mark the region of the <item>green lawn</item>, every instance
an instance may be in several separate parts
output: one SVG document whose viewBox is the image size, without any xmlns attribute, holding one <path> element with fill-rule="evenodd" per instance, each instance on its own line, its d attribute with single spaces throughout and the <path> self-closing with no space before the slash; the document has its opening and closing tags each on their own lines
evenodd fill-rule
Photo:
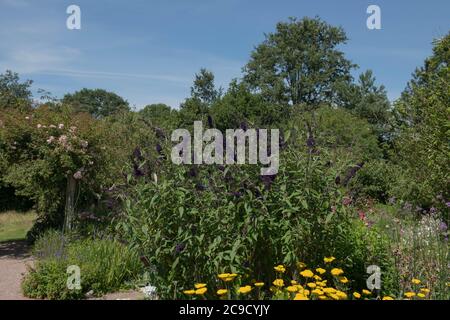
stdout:
<svg viewBox="0 0 450 320">
<path fill-rule="evenodd" d="M 8 211 L 6 212 L 0 213 L 0 242 L 25 239 L 27 233 L 32 226 L 37 215 L 33 212 L 20 213 L 15 211 Z"/>
</svg>

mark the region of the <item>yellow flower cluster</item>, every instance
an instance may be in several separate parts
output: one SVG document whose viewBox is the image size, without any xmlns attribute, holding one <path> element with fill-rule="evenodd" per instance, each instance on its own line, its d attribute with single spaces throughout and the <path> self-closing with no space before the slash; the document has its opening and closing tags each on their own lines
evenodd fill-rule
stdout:
<svg viewBox="0 0 450 320">
<path fill-rule="evenodd" d="M 428 295 L 430 292 L 430 290 L 429 289 L 425 287 L 421 288 L 417 287 L 423 282 L 420 279 L 414 278 L 411 281 L 412 286 L 418 290 L 414 291 L 409 291 L 404 293 L 405 298 L 409 299 L 410 300 L 416 297 L 419 299 L 425 299 Z"/>
<path fill-rule="evenodd" d="M 206 284 L 202 283 L 198 283 L 194 285 L 195 289 L 196 290 L 190 289 L 192 290 L 186 290 L 182 292 L 187 295 L 204 295 L 207 291 Z"/>
<path fill-rule="evenodd" d="M 225 287 L 217 289 L 216 293 L 218 297 L 222 298 L 226 296 L 229 300 L 233 297 L 239 298 L 245 296 L 258 299 L 262 298 L 304 300 L 327 300 L 368 299 L 395 300 L 393 296 L 375 297 L 370 290 L 364 289 L 360 292 L 348 292 L 349 287 L 345 286 L 351 282 L 344 274 L 344 270 L 340 268 L 334 267 L 307 269 L 306 263 L 301 262 L 297 262 L 298 271 L 294 273 L 294 279 L 287 280 L 285 274 L 287 270 L 284 265 L 278 265 L 273 268 L 278 275 L 278 277 L 272 281 L 272 287 L 263 290 L 264 282 L 252 281 L 253 285 L 243 285 L 238 281 L 230 283 L 239 276 L 235 273 L 221 273 L 216 276 L 223 281 Z M 403 296 L 407 299 L 419 298 L 424 300 L 430 292 L 429 288 L 421 287 L 417 287 L 423 282 L 419 279 L 413 278 L 410 283 L 418 290 L 405 292 Z M 203 297 L 208 291 L 206 283 L 196 283 L 193 289 L 183 291 L 186 295 Z M 328 265 L 335 261 L 335 257 L 324 257 L 324 263 Z"/>
</svg>

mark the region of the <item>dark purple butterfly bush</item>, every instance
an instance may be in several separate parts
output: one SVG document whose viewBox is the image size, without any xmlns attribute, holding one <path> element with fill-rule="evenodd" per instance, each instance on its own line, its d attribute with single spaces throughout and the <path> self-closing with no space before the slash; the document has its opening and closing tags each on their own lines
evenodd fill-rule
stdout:
<svg viewBox="0 0 450 320">
<path fill-rule="evenodd" d="M 214 128 L 214 123 L 212 117 L 209 115 L 208 114 L 207 120 L 209 128 Z"/>
<path fill-rule="evenodd" d="M 266 189 L 269 189 L 272 184 L 274 181 L 276 177 L 276 175 L 263 175 L 265 176 L 261 176 L 262 183 L 263 183 Z"/>
<path fill-rule="evenodd" d="M 359 163 L 355 166 L 351 168 L 348 171 L 344 179 L 344 183 L 343 181 L 344 186 L 347 186 L 350 181 L 356 174 L 364 165 L 364 162 L 360 162 L 362 163 Z"/>
<path fill-rule="evenodd" d="M 176 245 L 175 252 L 177 254 L 178 254 L 184 251 L 184 250 L 186 246 L 184 243 L 179 243 Z"/>
</svg>

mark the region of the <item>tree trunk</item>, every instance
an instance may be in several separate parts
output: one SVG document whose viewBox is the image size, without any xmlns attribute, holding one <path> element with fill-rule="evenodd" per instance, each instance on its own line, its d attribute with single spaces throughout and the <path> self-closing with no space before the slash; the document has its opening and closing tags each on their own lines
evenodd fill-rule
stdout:
<svg viewBox="0 0 450 320">
<path fill-rule="evenodd" d="M 67 179 L 66 199 L 65 210 L 65 215 L 64 232 L 72 230 L 74 218 L 75 212 L 74 204 L 75 198 L 76 185 L 77 181 L 74 179 L 72 175 L 70 175 Z"/>
</svg>

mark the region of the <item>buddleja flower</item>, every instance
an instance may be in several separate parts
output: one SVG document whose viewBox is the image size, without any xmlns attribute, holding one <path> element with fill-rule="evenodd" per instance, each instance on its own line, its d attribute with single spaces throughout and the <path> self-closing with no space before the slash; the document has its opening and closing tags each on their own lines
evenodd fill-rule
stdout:
<svg viewBox="0 0 450 320">
<path fill-rule="evenodd" d="M 176 245 L 175 252 L 177 253 L 181 253 L 183 250 L 184 252 L 184 250 L 186 246 L 184 243 L 180 243 Z"/>
</svg>

